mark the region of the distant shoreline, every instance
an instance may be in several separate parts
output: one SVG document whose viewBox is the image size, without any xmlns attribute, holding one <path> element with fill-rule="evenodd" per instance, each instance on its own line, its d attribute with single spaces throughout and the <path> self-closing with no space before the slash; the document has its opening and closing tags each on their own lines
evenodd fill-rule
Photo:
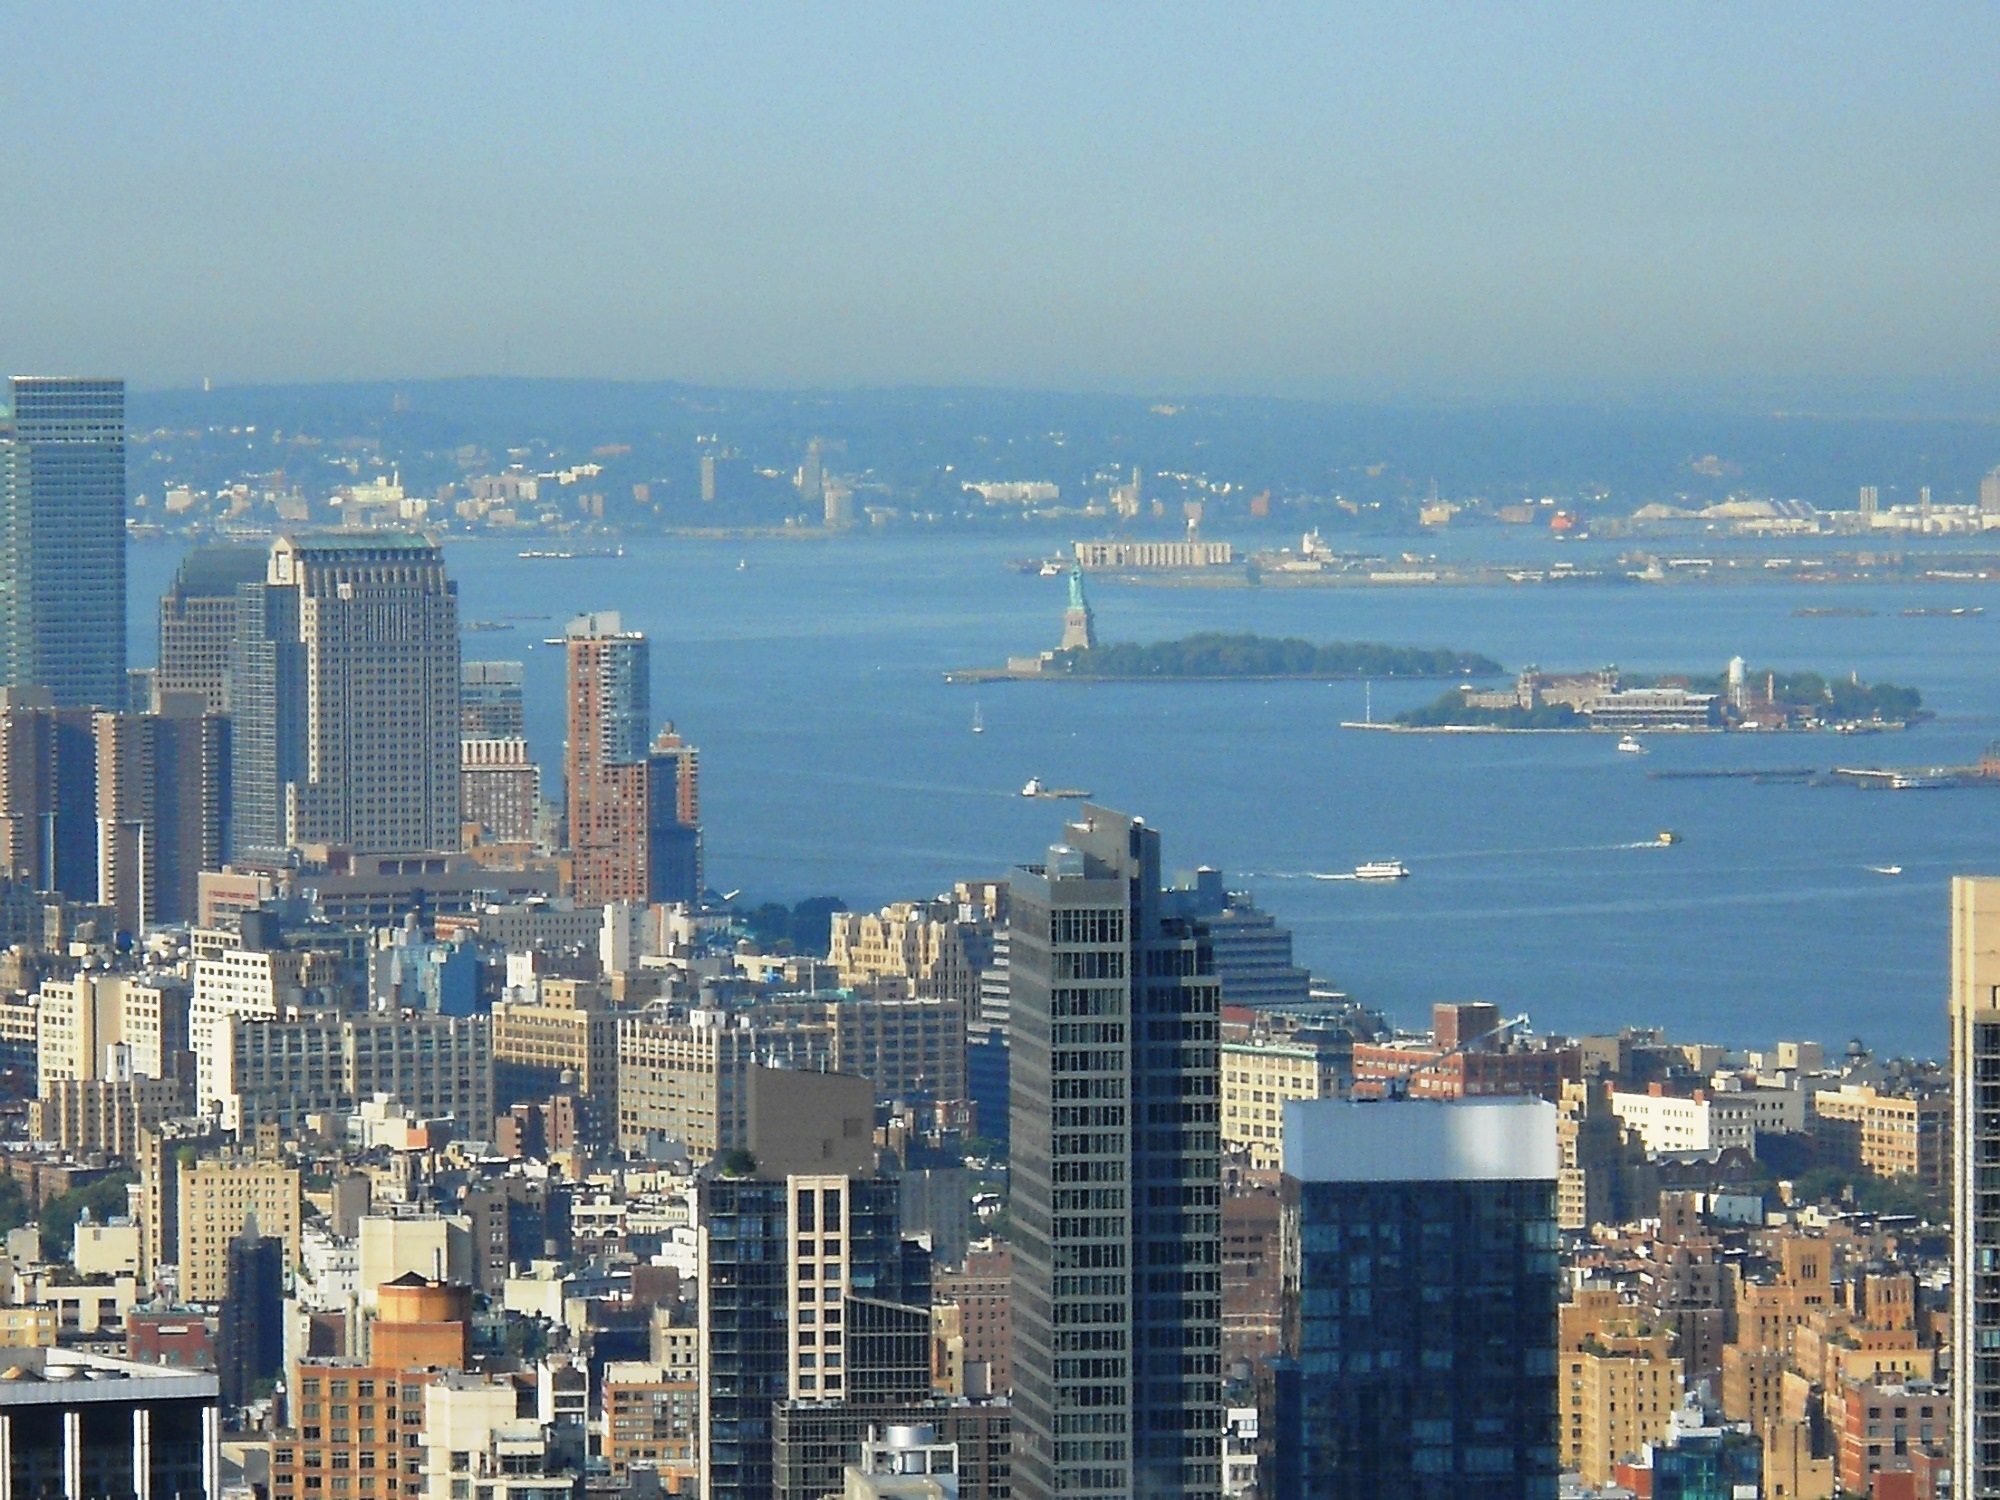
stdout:
<svg viewBox="0 0 2000 1500">
<path fill-rule="evenodd" d="M 945 682 L 957 684 L 993 682 L 1042 682 L 1078 685 L 1143 683 L 1168 685 L 1175 684 L 1243 682 L 1454 682 L 1476 680 L 1463 673 L 1435 674 L 1144 674 L 1082 674 L 1076 673 L 1011 671 L 1005 668 L 969 668 L 947 670 L 943 675 Z M 1501 674 L 1486 673 L 1478 676 L 1488 678 Z"/>
</svg>

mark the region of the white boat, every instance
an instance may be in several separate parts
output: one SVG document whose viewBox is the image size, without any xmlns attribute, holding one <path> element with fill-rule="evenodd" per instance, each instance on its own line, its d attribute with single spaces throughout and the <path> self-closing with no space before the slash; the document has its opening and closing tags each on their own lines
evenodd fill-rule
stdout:
<svg viewBox="0 0 2000 1500">
<path fill-rule="evenodd" d="M 1050 559 L 1043 562 L 1039 570 L 1040 576 L 1045 577 L 1060 577 L 1065 570 L 1062 563 L 1055 559 Z"/>
<path fill-rule="evenodd" d="M 1903 872 L 1903 867 L 1899 865 L 1872 865 L 1867 868 L 1873 873 L 1886 876 L 1900 876 Z"/>
<path fill-rule="evenodd" d="M 1035 798 L 1044 796 L 1046 792 L 1045 783 L 1038 777 L 1031 777 L 1023 787 L 1020 794 L 1024 797 Z"/>
<path fill-rule="evenodd" d="M 1630 754 L 1642 755 L 1647 753 L 1646 748 L 1638 739 L 1628 733 L 1622 737 L 1617 744 L 1616 749 L 1620 752 Z"/>
<path fill-rule="evenodd" d="M 1407 878 L 1411 873 L 1401 860 L 1394 859 L 1384 861 L 1368 862 L 1357 865 L 1354 871 L 1354 879 L 1366 881 L 1391 881 Z"/>
<path fill-rule="evenodd" d="M 983 719 L 979 703 L 975 702 L 971 729 L 973 734 L 982 734 L 984 730 Z"/>
</svg>

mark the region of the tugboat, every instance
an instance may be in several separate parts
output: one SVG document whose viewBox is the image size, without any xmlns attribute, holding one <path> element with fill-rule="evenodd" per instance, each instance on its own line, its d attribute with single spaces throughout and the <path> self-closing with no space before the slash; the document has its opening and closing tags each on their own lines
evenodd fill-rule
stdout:
<svg viewBox="0 0 2000 1500">
<path fill-rule="evenodd" d="M 1027 798 L 1040 798 L 1046 795 L 1047 790 L 1042 780 L 1038 777 L 1031 777 L 1022 788 L 1020 795 Z"/>
</svg>

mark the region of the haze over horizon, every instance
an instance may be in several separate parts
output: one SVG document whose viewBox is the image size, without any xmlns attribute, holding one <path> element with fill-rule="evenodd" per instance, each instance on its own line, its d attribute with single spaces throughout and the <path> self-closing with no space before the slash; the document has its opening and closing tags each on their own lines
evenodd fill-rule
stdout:
<svg viewBox="0 0 2000 1500">
<path fill-rule="evenodd" d="M 10 31 L 12 87 L 0 108 L 11 151 L 0 285 L 0 356 L 11 368 L 120 373 L 141 387 L 514 374 L 821 388 L 932 385 L 1429 400 L 1742 396 L 1786 406 L 1844 397 L 1907 410 L 1985 407 L 2000 387 L 2000 210 L 1984 165 L 2000 156 L 2000 13 L 1986 7 L 1607 11 L 1572 5 L 1483 15 L 1460 9 L 921 7 L 553 11 L 514 5 L 413 14 L 382 5 L 312 13 L 224 7 L 40 11 Z"/>
</svg>

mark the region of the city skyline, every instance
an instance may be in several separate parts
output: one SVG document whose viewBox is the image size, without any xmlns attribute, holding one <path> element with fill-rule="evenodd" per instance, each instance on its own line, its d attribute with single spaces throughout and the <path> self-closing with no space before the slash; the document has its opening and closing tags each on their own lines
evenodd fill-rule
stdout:
<svg viewBox="0 0 2000 1500">
<path fill-rule="evenodd" d="M 47 10 L 9 24 L 6 361 L 0 396 L 0 1347 L 0 1497 L 343 1500 L 2000 1500 L 2000 871 L 2000 679 L 1987 595 L 2000 584 L 2000 208 L 1981 165 L 2000 155 L 2000 9 L 1392 7 L 868 7 L 793 0 L 765 9 L 263 10 Z"/>
</svg>

